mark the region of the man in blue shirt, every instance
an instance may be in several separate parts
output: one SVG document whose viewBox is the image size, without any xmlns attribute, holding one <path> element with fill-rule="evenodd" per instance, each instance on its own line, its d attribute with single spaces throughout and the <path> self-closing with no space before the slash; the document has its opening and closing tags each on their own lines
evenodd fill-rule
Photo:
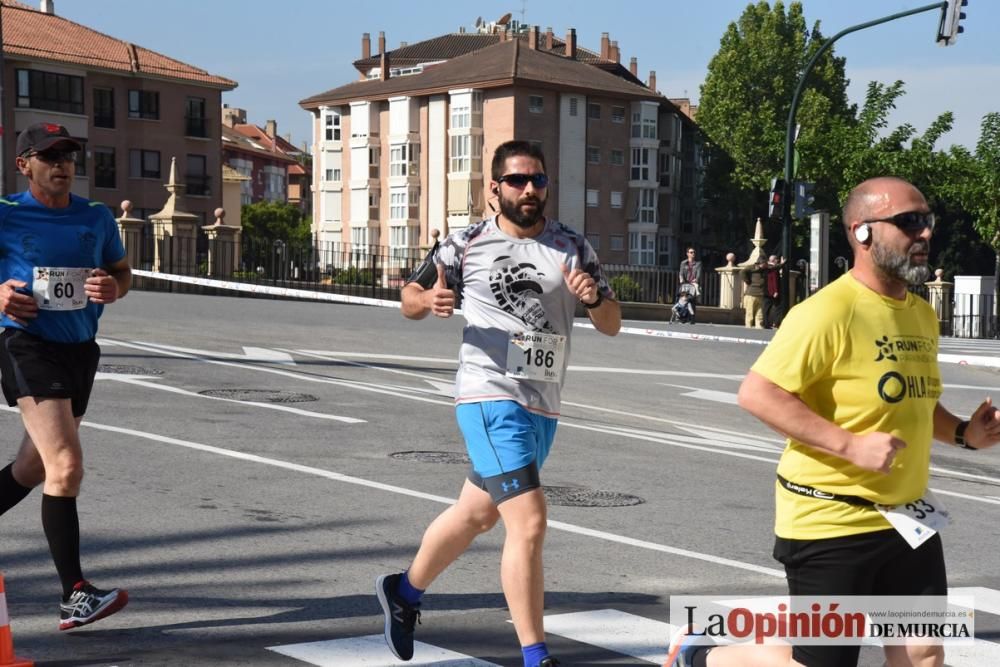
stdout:
<svg viewBox="0 0 1000 667">
<path fill-rule="evenodd" d="M 0 327 L 0 385 L 9 406 L 18 406 L 26 430 L 15 461 L 0 471 L 0 516 L 19 502 L 36 486 L 43 483 L 42 524 L 63 589 L 59 628 L 66 631 L 118 612 L 128 601 L 125 589 L 99 590 L 83 578 L 80 562 L 80 539 L 76 500 L 83 476 L 83 462 L 78 430 L 89 399 L 101 353 L 95 339 L 103 307 L 124 296 L 131 284 L 131 272 L 115 221 L 106 206 L 71 194 L 77 152 L 83 148 L 62 125 L 37 122 L 18 135 L 16 167 L 29 181 L 29 190 L 0 200 Z"/>
</svg>

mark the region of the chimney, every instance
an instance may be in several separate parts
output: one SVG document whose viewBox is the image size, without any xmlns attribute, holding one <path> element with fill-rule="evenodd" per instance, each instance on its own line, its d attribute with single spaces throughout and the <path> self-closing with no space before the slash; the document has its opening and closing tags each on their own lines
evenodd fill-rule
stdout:
<svg viewBox="0 0 1000 667">
<path fill-rule="evenodd" d="M 366 59 L 370 58 L 371 54 L 371 44 L 370 33 L 365 32 L 362 36 L 362 51 L 361 58 Z"/>
<path fill-rule="evenodd" d="M 575 28 L 569 28 L 566 35 L 565 46 L 565 56 L 572 59 L 576 59 L 576 35 Z"/>
<path fill-rule="evenodd" d="M 400 48 L 406 47 L 408 44 L 408 42 L 404 41 L 402 41 L 401 40 L 399 49 Z"/>
<path fill-rule="evenodd" d="M 242 124 L 246 122 L 246 111 L 243 109 L 224 105 L 222 111 L 222 120 L 223 124 L 231 128 L 235 127 L 236 124 Z"/>
<path fill-rule="evenodd" d="M 55 14 L 54 5 L 54 0 L 41 0 L 40 8 L 41 12 L 46 14 L 53 15 Z"/>
<path fill-rule="evenodd" d="M 385 35 L 384 31 L 380 31 L 378 39 L 378 53 L 381 54 L 385 52 L 385 48 L 386 44 L 385 39 Z"/>
<path fill-rule="evenodd" d="M 277 129 L 276 120 L 267 120 L 265 127 L 265 133 L 270 139 L 275 139 L 277 135 Z"/>
<path fill-rule="evenodd" d="M 610 49 L 610 55 L 612 60 L 616 63 L 620 63 L 620 52 L 617 40 L 611 42 Z"/>
<path fill-rule="evenodd" d="M 386 53 L 383 50 L 380 55 L 380 81 L 387 81 L 390 77 L 389 59 Z"/>
<path fill-rule="evenodd" d="M 633 77 L 637 77 L 637 57 L 633 56 L 630 60 L 629 70 Z"/>
<path fill-rule="evenodd" d="M 529 29 L 528 36 L 528 45 L 529 49 L 536 50 L 538 49 L 538 30 L 537 26 L 532 25 Z"/>
<path fill-rule="evenodd" d="M 647 87 L 654 92 L 657 92 L 656 83 L 656 74 L 655 70 L 651 70 L 649 76 Z"/>
<path fill-rule="evenodd" d="M 610 44 L 609 41 L 609 32 L 602 32 L 601 37 L 600 56 L 602 60 L 607 60 L 610 58 L 609 53 Z"/>
<path fill-rule="evenodd" d="M 551 27 L 547 27 L 545 37 L 545 49 L 551 51 L 554 47 L 554 36 L 553 31 Z"/>
</svg>

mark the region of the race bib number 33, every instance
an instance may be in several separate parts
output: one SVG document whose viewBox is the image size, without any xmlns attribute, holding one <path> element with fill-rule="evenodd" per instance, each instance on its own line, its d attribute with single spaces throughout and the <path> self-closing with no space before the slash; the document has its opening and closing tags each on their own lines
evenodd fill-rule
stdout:
<svg viewBox="0 0 1000 667">
<path fill-rule="evenodd" d="M 92 269 L 86 268 L 34 267 L 32 289 L 34 297 L 40 309 L 54 311 L 77 310 L 86 308 L 88 301 L 84 288 L 85 281 L 90 276 Z"/>
<path fill-rule="evenodd" d="M 511 333 L 508 344 L 506 376 L 513 378 L 551 382 L 561 381 L 565 352 L 566 336 L 533 332 Z"/>
</svg>

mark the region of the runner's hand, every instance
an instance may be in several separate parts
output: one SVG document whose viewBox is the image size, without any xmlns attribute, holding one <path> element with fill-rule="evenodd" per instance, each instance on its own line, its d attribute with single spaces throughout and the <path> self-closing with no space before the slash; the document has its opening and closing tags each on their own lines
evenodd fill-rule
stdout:
<svg viewBox="0 0 1000 667">
<path fill-rule="evenodd" d="M 117 301 L 119 289 L 117 281 L 104 270 L 100 268 L 92 269 L 91 276 L 87 278 L 84 286 L 85 292 L 91 302 L 98 304 L 109 304 Z"/>
<path fill-rule="evenodd" d="M 589 305 L 595 303 L 598 298 L 597 287 L 596 283 L 591 275 L 579 269 L 570 270 L 564 263 L 562 269 L 567 286 L 572 293 L 582 302 Z"/>
<path fill-rule="evenodd" d="M 970 418 L 964 439 L 972 446 L 978 449 L 988 448 L 1000 442 L 1000 410 L 993 406 L 991 398 L 987 398 L 980 405 Z"/>
<path fill-rule="evenodd" d="M 873 432 L 861 435 L 853 435 L 845 455 L 846 460 L 863 469 L 889 474 L 894 458 L 899 450 L 906 447 L 906 442 L 890 434 L 882 432 Z"/>
<path fill-rule="evenodd" d="M 438 276 L 434 286 L 424 292 L 426 307 L 430 309 L 433 314 L 438 317 L 445 318 L 451 317 L 454 311 L 455 299 L 455 295 L 454 291 L 448 288 L 445 276 L 445 268 L 441 265 L 437 265 L 437 272 Z"/>
<path fill-rule="evenodd" d="M 21 293 L 15 290 L 27 288 L 27 283 L 12 278 L 0 285 L 0 312 L 14 322 L 23 326 L 27 326 L 27 320 L 37 317 L 38 311 L 37 303 L 31 295 Z"/>
</svg>

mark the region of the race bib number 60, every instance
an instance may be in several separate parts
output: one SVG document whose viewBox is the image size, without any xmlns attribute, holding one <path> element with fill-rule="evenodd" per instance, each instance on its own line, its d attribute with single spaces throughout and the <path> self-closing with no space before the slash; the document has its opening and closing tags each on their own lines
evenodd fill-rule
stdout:
<svg viewBox="0 0 1000 667">
<path fill-rule="evenodd" d="M 561 335 L 532 332 L 512 333 L 509 338 L 508 346 L 506 375 L 513 378 L 551 382 L 561 382 L 565 351 L 566 337 Z"/>
<path fill-rule="evenodd" d="M 32 289 L 34 298 L 41 310 L 61 311 L 82 309 L 87 306 L 88 300 L 84 288 L 85 281 L 90 276 L 92 269 L 86 268 L 34 267 Z"/>
</svg>

